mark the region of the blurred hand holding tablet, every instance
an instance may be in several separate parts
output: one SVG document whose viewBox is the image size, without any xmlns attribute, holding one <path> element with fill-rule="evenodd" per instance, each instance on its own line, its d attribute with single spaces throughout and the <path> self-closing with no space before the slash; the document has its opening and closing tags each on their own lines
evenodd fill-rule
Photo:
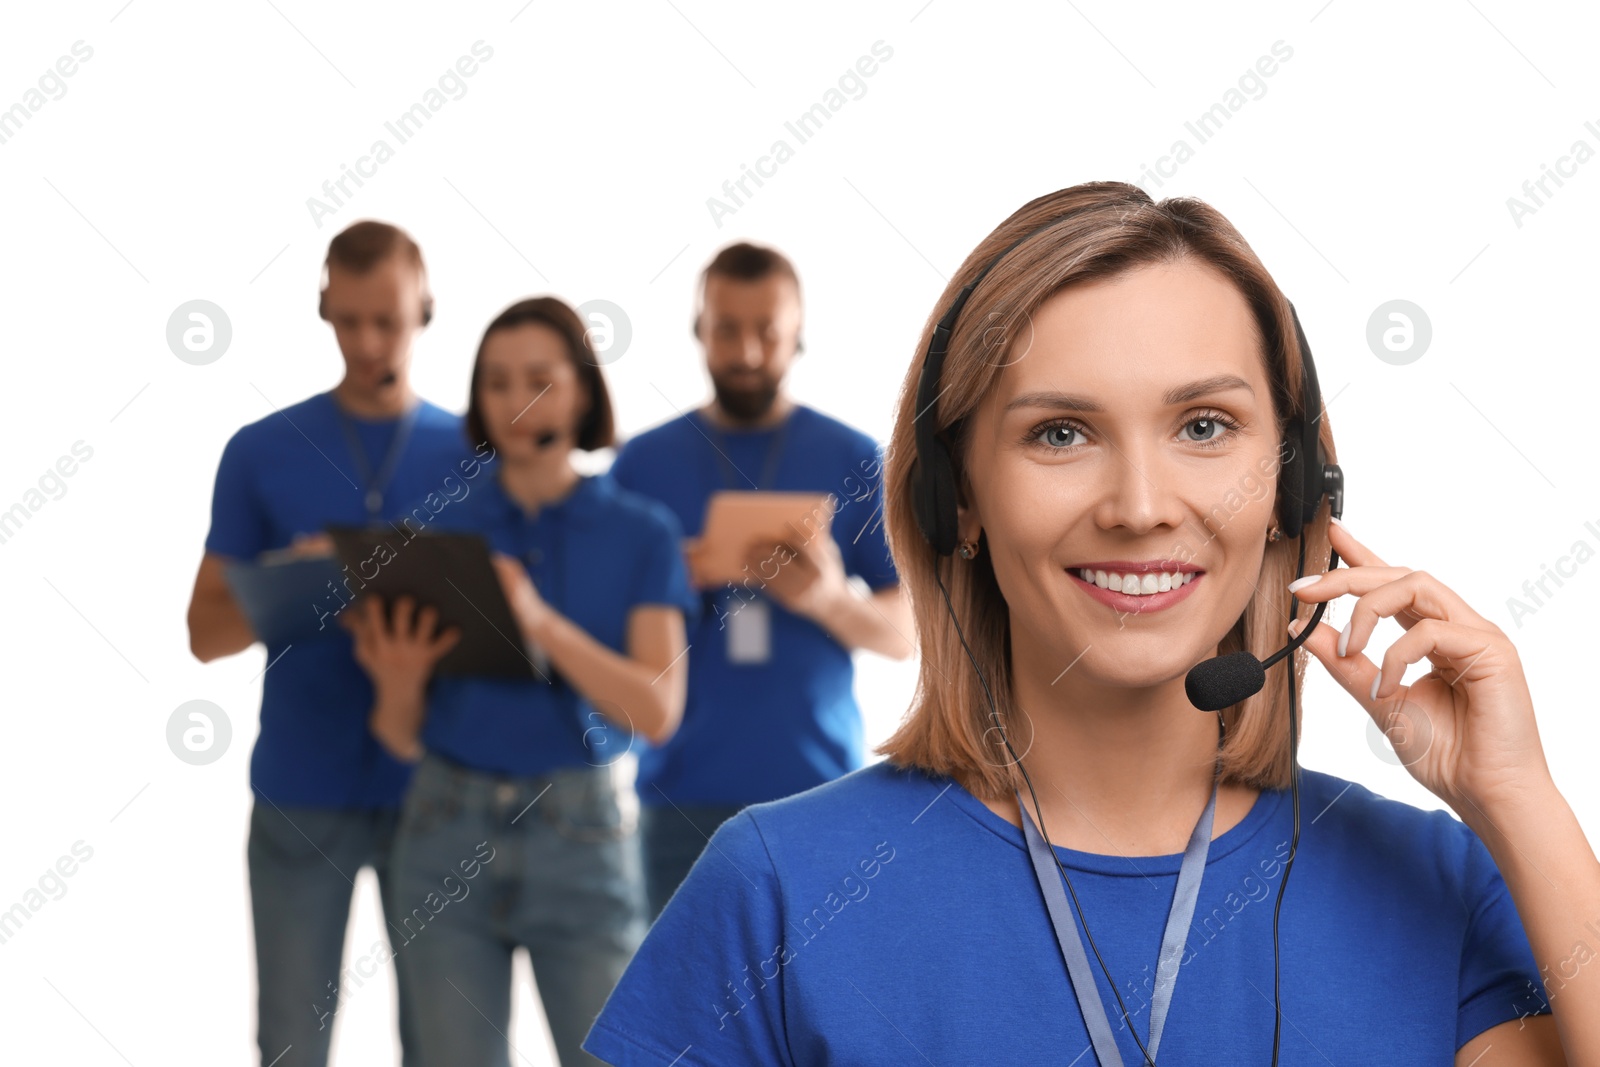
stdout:
<svg viewBox="0 0 1600 1067">
<path fill-rule="evenodd" d="M 776 543 L 788 544 L 798 550 L 820 535 L 829 535 L 834 508 L 829 493 L 811 492 L 725 491 L 715 492 L 708 501 L 701 536 L 692 543 L 692 572 L 696 584 L 702 587 L 747 579 L 747 555 L 752 546 Z"/>
<path fill-rule="evenodd" d="M 333 527 L 328 528 L 348 577 L 358 590 L 357 601 L 366 596 L 381 596 L 391 620 L 394 602 L 404 595 L 438 610 L 438 631 L 459 628 L 462 639 L 439 660 L 434 670 L 441 675 L 488 675 L 507 678 L 551 680 L 551 673 L 541 653 L 526 644 L 490 557 L 488 542 L 479 534 L 424 531 L 407 538 L 391 527 Z"/>
</svg>

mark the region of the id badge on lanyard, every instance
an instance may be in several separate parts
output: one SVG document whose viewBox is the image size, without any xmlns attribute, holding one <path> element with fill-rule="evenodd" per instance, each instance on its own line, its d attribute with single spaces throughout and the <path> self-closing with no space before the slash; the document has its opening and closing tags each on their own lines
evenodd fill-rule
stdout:
<svg viewBox="0 0 1600 1067">
<path fill-rule="evenodd" d="M 731 664 L 758 665 L 770 662 L 772 653 L 771 621 L 772 617 L 771 602 L 759 594 L 748 600 L 732 591 L 725 594 L 731 599 L 724 620 L 727 659 Z M 791 413 L 777 428 L 767 450 L 759 483 L 753 483 L 753 489 L 764 490 L 771 488 L 776 476 L 793 414 Z M 740 489 L 736 470 L 726 455 L 727 443 L 725 435 L 707 421 L 707 427 L 721 443 L 716 449 L 721 467 L 725 488 Z"/>
<path fill-rule="evenodd" d="M 735 595 L 733 605 L 726 618 L 727 657 L 730 663 L 747 665 L 768 663 L 771 658 L 771 614 L 769 600 L 759 595 L 749 601 L 742 601 Z"/>
</svg>

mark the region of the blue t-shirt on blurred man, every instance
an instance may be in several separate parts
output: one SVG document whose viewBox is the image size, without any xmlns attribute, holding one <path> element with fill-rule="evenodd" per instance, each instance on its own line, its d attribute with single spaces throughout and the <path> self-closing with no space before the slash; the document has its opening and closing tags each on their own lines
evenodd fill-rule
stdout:
<svg viewBox="0 0 1600 1067">
<path fill-rule="evenodd" d="M 729 614 L 740 610 L 752 592 L 726 587 L 703 591 L 699 624 L 690 632 L 689 691 L 682 726 L 666 745 L 641 751 L 637 787 L 642 804 L 743 805 L 794 794 L 860 767 L 865 759 L 861 713 L 853 692 L 853 655 L 819 625 L 770 601 L 770 657 L 763 663 L 735 662 L 729 656 Z M 816 410 L 796 404 L 781 427 L 737 431 L 716 426 L 696 410 L 632 438 L 622 447 L 610 473 L 622 485 L 666 503 L 689 538 L 700 535 L 709 498 L 719 490 L 810 491 L 835 495 L 830 534 L 840 547 L 846 575 L 860 577 L 873 592 L 899 582 L 884 536 L 880 452 L 874 439 Z"/>
<path fill-rule="evenodd" d="M 322 629 L 314 639 L 267 644 L 259 734 L 251 757 L 251 791 L 277 805 L 345 809 L 398 807 L 411 768 L 391 757 L 371 735 L 368 724 L 374 693 L 369 678 L 353 658 L 353 639 L 336 621 L 345 601 L 330 590 Z M 216 474 L 206 552 L 246 562 L 265 551 L 287 547 L 297 534 L 315 535 L 331 525 L 366 525 L 364 468 L 352 453 L 332 392 L 320 393 L 238 429 L 226 445 Z M 383 493 L 382 517 L 392 521 L 410 519 L 409 529 L 424 528 L 471 490 L 480 465 L 468 448 L 460 417 L 419 398 L 417 415 Z M 380 471 L 402 419 L 370 420 L 346 414 L 366 455 L 366 470 Z"/>
</svg>

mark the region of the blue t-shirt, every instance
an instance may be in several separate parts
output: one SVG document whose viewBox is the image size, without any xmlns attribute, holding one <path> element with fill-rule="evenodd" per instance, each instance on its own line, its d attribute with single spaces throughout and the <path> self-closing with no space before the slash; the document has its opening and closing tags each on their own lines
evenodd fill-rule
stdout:
<svg viewBox="0 0 1600 1067">
<path fill-rule="evenodd" d="M 259 733 L 251 758 L 251 790 L 278 805 L 349 809 L 397 807 L 409 778 L 409 767 L 389 756 L 372 737 L 367 724 L 374 696 L 370 680 L 353 658 L 351 637 L 336 621 L 344 602 L 330 591 L 320 635 L 286 645 L 268 642 Z M 317 534 L 330 525 L 366 524 L 364 471 L 341 427 L 333 394 L 325 391 L 240 428 L 226 444 L 217 472 L 206 552 L 246 562 L 265 551 L 287 547 L 297 534 Z M 433 514 L 470 489 L 470 473 L 481 466 L 468 448 L 460 417 L 421 399 L 419 412 L 383 494 L 382 514 L 389 520 L 408 519 L 411 529 L 424 528 Z M 368 471 L 380 471 L 401 419 L 369 420 L 348 416 L 365 451 Z"/>
<path fill-rule="evenodd" d="M 470 530 L 484 535 L 491 549 L 521 560 L 542 598 L 599 642 L 626 655 L 628 615 L 636 605 L 663 605 L 682 609 L 691 621 L 699 603 L 691 592 L 676 519 L 662 504 L 621 488 L 607 475 L 583 477 L 569 495 L 530 514 L 501 487 L 492 462 L 475 493 L 438 519 L 437 530 Z M 554 686 L 536 679 L 520 680 L 475 676 L 436 676 L 429 685 L 423 747 L 453 762 L 485 772 L 532 777 L 560 767 L 609 764 L 636 745 L 630 730 L 618 726 L 556 673 Z M 626 717 L 626 708 L 605 707 L 609 715 Z"/>
<path fill-rule="evenodd" d="M 796 1065 L 920 1063 L 1094 1064 L 1095 1058 L 1020 830 L 952 781 L 882 762 L 792 798 L 747 808 L 721 826 L 646 938 L 593 1026 L 583 1047 L 614 1066 Z M 1323 773 L 1303 770 L 1301 839 L 1279 917 L 1283 1024 L 1280 1063 L 1439 1067 L 1468 1040 L 1496 1024 L 1549 1010 L 1530 948 L 1509 892 L 1481 840 L 1447 812 L 1424 812 Z M 1292 832 L 1289 792 L 1263 792 L 1243 820 L 1213 840 L 1156 1060 L 1175 1064 L 1268 1063 L 1273 1035 L 1273 911 Z M 1133 858 L 1057 849 L 1142 1042 L 1148 1039 L 1149 997 L 1182 854 Z M 1090 962 L 1125 1064 L 1143 1063 L 1093 955 Z"/>
<path fill-rule="evenodd" d="M 861 714 L 853 692 L 853 655 L 821 626 L 770 601 L 770 659 L 758 664 L 729 661 L 727 617 L 760 591 L 759 575 L 746 586 L 704 590 L 700 622 L 690 637 L 689 693 L 682 727 L 667 744 L 642 750 L 637 787 L 643 804 L 743 804 L 766 801 L 799 792 L 860 767 L 865 757 Z M 699 536 L 710 495 L 723 489 L 828 492 L 837 500 L 830 526 L 848 576 L 859 576 L 874 592 L 899 582 L 884 535 L 880 451 L 872 438 L 813 409 L 796 404 L 785 428 L 741 431 L 719 428 L 694 411 L 628 440 L 611 470 L 619 483 L 664 502 L 675 513 L 687 536 Z"/>
</svg>

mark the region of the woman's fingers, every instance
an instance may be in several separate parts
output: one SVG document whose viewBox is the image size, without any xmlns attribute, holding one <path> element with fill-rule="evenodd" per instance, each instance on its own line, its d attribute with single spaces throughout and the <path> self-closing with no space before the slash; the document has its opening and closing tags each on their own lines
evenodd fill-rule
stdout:
<svg viewBox="0 0 1600 1067">
<path fill-rule="evenodd" d="M 513 588 L 522 580 L 527 580 L 527 573 L 521 562 L 513 557 L 502 553 L 496 553 L 493 558 L 493 565 L 503 584 L 508 588 Z"/>
<path fill-rule="evenodd" d="M 1461 597 L 1427 572 L 1410 570 L 1395 580 L 1375 585 L 1366 580 L 1333 583 L 1330 589 L 1316 595 L 1319 600 L 1341 585 L 1349 584 L 1358 597 L 1342 634 L 1339 654 L 1345 655 L 1362 650 L 1374 631 L 1380 618 L 1393 618 L 1407 631 L 1425 619 L 1434 619 L 1489 633 L 1498 632 L 1496 627 L 1470 607 Z M 1301 592 L 1312 592 L 1310 586 Z"/>
<path fill-rule="evenodd" d="M 423 660 L 432 664 L 459 644 L 462 635 L 459 627 L 442 628 L 439 610 L 431 605 L 419 606 L 414 598 L 405 595 L 396 600 L 391 611 L 386 614 L 381 597 L 369 596 L 340 614 L 339 623 L 353 635 L 357 660 L 367 664 L 390 663 L 397 665 Z"/>
<path fill-rule="evenodd" d="M 1423 712 L 1405 701 L 1395 701 L 1381 695 L 1374 696 L 1374 687 L 1386 675 L 1366 657 L 1358 652 L 1343 659 L 1336 654 L 1337 630 L 1325 623 L 1320 623 L 1304 642 L 1304 647 L 1323 664 L 1324 668 L 1363 709 L 1388 739 L 1407 767 L 1427 751 L 1433 736 L 1432 728 Z M 1395 681 L 1403 676 L 1404 666 L 1399 665 L 1384 687 L 1396 691 Z M 1307 621 L 1302 619 L 1292 624 L 1292 634 Z M 1392 666 L 1386 656 L 1384 664 Z"/>
<path fill-rule="evenodd" d="M 1329 526 L 1330 543 L 1345 563 L 1351 567 L 1384 567 L 1388 566 L 1377 554 L 1355 538 L 1340 520 L 1331 520 Z"/>
<path fill-rule="evenodd" d="M 430 655 L 435 659 L 441 657 L 457 645 L 461 637 L 460 629 L 453 627 L 442 632 L 429 646 Z"/>
<path fill-rule="evenodd" d="M 414 631 L 415 635 L 421 638 L 430 638 L 434 636 L 439 614 L 436 608 L 431 605 L 426 605 L 417 613 Z"/>
<path fill-rule="evenodd" d="M 412 639 L 414 631 L 414 621 L 417 604 L 413 597 L 401 596 L 394 603 L 391 610 L 391 627 L 393 635 L 396 639 L 404 641 Z"/>
<path fill-rule="evenodd" d="M 1426 657 L 1436 668 L 1455 674 L 1455 678 L 1442 675 L 1451 686 L 1461 681 L 1476 681 L 1489 678 L 1502 666 L 1499 658 L 1489 655 L 1495 640 L 1488 633 L 1435 619 L 1424 619 L 1388 648 L 1382 660 L 1380 682 L 1374 682 L 1373 699 L 1381 700 L 1396 689 L 1408 666 Z"/>
<path fill-rule="evenodd" d="M 375 637 L 374 631 L 381 629 L 381 617 L 375 610 L 373 598 L 365 598 L 343 610 L 338 617 L 339 623 L 343 626 L 359 641 L 366 641 L 369 645 Z"/>
<path fill-rule="evenodd" d="M 1371 696 L 1372 685 L 1378 676 L 1379 668 L 1358 651 L 1347 657 L 1338 657 L 1336 649 L 1338 631 L 1328 623 L 1320 622 L 1302 645 L 1320 660 L 1329 673 L 1347 693 L 1371 713 L 1375 702 Z M 1296 619 L 1291 625 L 1291 634 L 1297 634 L 1308 620 Z"/>
<path fill-rule="evenodd" d="M 434 607 L 428 604 L 418 615 L 415 636 L 431 658 L 436 659 L 446 653 L 458 643 L 461 635 L 458 627 L 439 630 L 440 612 Z"/>
</svg>

